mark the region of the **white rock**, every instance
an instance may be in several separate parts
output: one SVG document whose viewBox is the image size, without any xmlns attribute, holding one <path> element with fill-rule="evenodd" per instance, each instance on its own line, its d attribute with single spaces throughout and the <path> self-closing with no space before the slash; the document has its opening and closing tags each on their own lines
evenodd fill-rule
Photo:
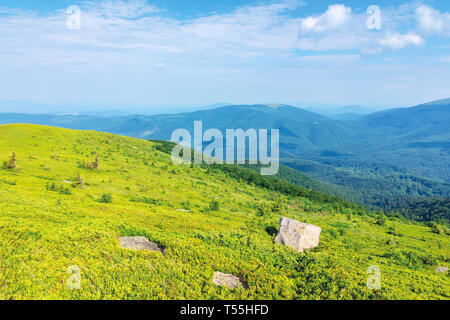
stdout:
<svg viewBox="0 0 450 320">
<path fill-rule="evenodd" d="M 436 270 L 436 272 L 441 273 L 447 273 L 449 269 L 450 268 L 444 267 L 438 267 Z"/>
<path fill-rule="evenodd" d="M 296 220 L 283 217 L 280 220 L 280 227 L 275 239 L 276 243 L 286 245 L 299 252 L 302 252 L 306 249 L 310 249 L 318 246 L 321 230 L 321 228 L 317 226 L 300 222 Z"/>
<path fill-rule="evenodd" d="M 121 247 L 126 249 L 139 250 L 144 250 L 157 251 L 163 253 L 163 249 L 159 248 L 157 244 L 149 241 L 147 238 L 140 236 L 134 236 L 132 237 L 121 237 L 119 240 Z"/>
<path fill-rule="evenodd" d="M 245 286 L 244 285 L 239 278 L 231 274 L 227 274 L 219 272 L 215 272 L 213 278 L 213 283 L 219 286 L 226 286 L 229 288 L 233 289 L 240 288 L 244 288 Z"/>
</svg>

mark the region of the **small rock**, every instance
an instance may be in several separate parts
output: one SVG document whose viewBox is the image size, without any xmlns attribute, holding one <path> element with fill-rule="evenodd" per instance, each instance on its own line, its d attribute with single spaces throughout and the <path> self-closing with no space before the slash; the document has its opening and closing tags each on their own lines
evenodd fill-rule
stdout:
<svg viewBox="0 0 450 320">
<path fill-rule="evenodd" d="M 190 213 L 191 211 L 184 209 L 176 209 L 175 211 L 181 212 Z"/>
<path fill-rule="evenodd" d="M 63 180 L 62 183 L 71 184 L 72 184 L 72 182 L 67 180 Z"/>
<path fill-rule="evenodd" d="M 157 244 L 149 241 L 147 238 L 140 236 L 133 236 L 131 237 L 121 237 L 119 240 L 121 247 L 126 249 L 139 250 L 146 250 L 155 251 L 163 253 L 163 249 L 159 248 Z"/>
<path fill-rule="evenodd" d="M 441 273 L 447 273 L 449 269 L 450 268 L 444 267 L 438 267 L 436 270 L 436 272 Z"/>
<path fill-rule="evenodd" d="M 302 252 L 306 249 L 310 249 L 318 246 L 321 230 L 321 228 L 317 226 L 300 222 L 296 220 L 283 217 L 280 220 L 280 227 L 277 234 L 275 239 L 276 243 L 286 245 L 299 252 Z"/>
<path fill-rule="evenodd" d="M 215 272 L 213 278 L 213 283 L 219 286 L 226 286 L 231 289 L 244 288 L 245 288 L 245 286 L 238 277 L 235 276 L 231 274 L 227 274 L 219 272 Z"/>
</svg>

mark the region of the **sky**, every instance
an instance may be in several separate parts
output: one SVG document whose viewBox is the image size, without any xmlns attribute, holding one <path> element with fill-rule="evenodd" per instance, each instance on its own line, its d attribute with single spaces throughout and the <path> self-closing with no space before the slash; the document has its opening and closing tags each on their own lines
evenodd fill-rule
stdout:
<svg viewBox="0 0 450 320">
<path fill-rule="evenodd" d="M 291 104 L 303 107 L 314 106 L 362 105 L 372 107 L 402 107 L 450 97 L 450 0 L 420 1 L 351 0 L 343 1 L 302 0 L 258 1 L 222 0 L 122 0 L 77 1 L 25 0 L 0 0 L 0 111 L 16 111 L 25 105 L 40 112 L 56 109 L 68 111 L 109 108 L 122 109 L 153 108 L 157 109 L 174 107 L 189 108 L 219 103 L 246 104 L 270 103 Z"/>
</svg>

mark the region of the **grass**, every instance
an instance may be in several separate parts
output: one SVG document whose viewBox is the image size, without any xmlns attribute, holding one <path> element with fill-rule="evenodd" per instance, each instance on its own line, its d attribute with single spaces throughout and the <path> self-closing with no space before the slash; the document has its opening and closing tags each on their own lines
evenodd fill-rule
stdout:
<svg viewBox="0 0 450 320">
<path fill-rule="evenodd" d="M 17 167 L 0 169 L 0 299 L 450 299 L 449 275 L 435 273 L 438 266 L 449 266 L 449 235 L 434 233 L 431 226 L 388 217 L 383 225 L 377 224 L 377 216 L 373 213 L 362 212 L 356 207 L 338 207 L 331 203 L 300 196 L 290 196 L 230 177 L 226 172 L 195 166 L 174 166 L 169 155 L 157 149 L 159 143 L 91 131 L 78 131 L 34 125 L 1 125 L 0 130 L 0 159 L 7 162 L 15 151 Z M 298 253 L 273 242 L 281 215 L 320 226 L 322 230 L 320 245 L 309 252 Z M 120 248 L 118 237 L 145 236 L 165 249 L 165 255 L 154 252 L 137 252 Z M 211 282 L 214 271 L 235 274 L 243 280 L 248 288 L 233 290 L 216 286 Z M 367 289 L 367 267 L 377 265 L 381 270 L 381 290 Z M 81 269 L 81 289 L 68 290 L 68 268 L 75 265 Z M 84 165 L 94 161 L 97 154 L 99 161 L 98 169 Z M 80 176 L 84 182 L 84 189 L 76 182 Z M 261 207 L 277 209 L 266 210 L 261 214 Z M 286 203 L 283 209 L 278 203 Z"/>
</svg>

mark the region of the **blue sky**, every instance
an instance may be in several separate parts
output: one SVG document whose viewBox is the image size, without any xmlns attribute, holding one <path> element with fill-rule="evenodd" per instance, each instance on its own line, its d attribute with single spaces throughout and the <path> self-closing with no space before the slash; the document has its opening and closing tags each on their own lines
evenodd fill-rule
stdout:
<svg viewBox="0 0 450 320">
<path fill-rule="evenodd" d="M 258 103 L 283 103 L 304 106 L 319 104 L 334 106 L 356 104 L 377 107 L 407 106 L 450 96 L 450 2 L 445 0 L 425 1 L 322 1 L 305 0 L 257 1 L 222 0 L 172 1 L 168 0 L 78 1 L 0 0 L 0 111 L 21 101 L 42 111 L 53 109 L 72 111 L 93 108 L 158 108 L 176 106 L 201 106 L 222 102 L 249 104 Z M 367 29 L 368 5 L 377 5 L 381 10 L 381 29 Z M 81 11 L 80 29 L 68 29 L 66 8 L 77 5 Z"/>
</svg>

